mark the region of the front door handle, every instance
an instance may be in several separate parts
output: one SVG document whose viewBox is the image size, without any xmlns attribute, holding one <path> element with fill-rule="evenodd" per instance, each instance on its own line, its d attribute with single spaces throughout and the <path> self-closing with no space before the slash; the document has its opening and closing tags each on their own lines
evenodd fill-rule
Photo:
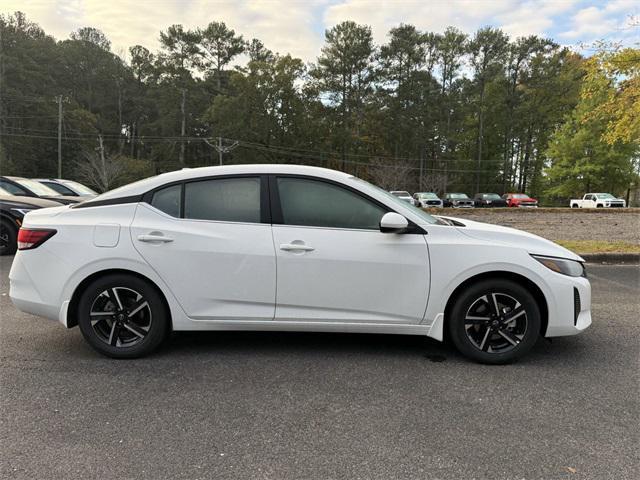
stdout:
<svg viewBox="0 0 640 480">
<path fill-rule="evenodd" d="M 282 244 L 280 245 L 280 249 L 286 251 L 298 251 L 303 252 L 310 251 L 314 251 L 315 249 L 302 243 L 291 243 L 289 244 Z"/>
<path fill-rule="evenodd" d="M 142 242 L 155 243 L 155 242 L 162 243 L 166 243 L 173 242 L 173 238 L 163 236 L 163 235 L 155 234 L 151 234 L 143 235 L 145 234 L 141 235 L 138 235 L 137 239 Z"/>
</svg>

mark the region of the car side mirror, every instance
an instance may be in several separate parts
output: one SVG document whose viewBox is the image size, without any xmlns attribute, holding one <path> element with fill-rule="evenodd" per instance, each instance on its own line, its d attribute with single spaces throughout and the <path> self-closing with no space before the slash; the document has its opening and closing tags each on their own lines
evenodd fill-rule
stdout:
<svg viewBox="0 0 640 480">
<path fill-rule="evenodd" d="M 393 212 L 388 212 L 384 214 L 380 221 L 380 231 L 383 233 L 402 233 L 408 228 L 409 224 L 407 219 L 403 216 L 397 213 Z"/>
</svg>

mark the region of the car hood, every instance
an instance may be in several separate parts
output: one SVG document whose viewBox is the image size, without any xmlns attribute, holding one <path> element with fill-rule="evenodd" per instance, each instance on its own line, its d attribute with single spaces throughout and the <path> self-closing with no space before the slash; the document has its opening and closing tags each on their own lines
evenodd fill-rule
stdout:
<svg viewBox="0 0 640 480">
<path fill-rule="evenodd" d="M 585 262 L 582 258 L 573 252 L 553 242 L 536 235 L 518 229 L 479 222 L 461 218 L 445 217 L 460 223 L 466 226 L 456 226 L 459 232 L 473 238 L 497 244 L 525 249 L 528 253 L 565 258 Z"/>
</svg>

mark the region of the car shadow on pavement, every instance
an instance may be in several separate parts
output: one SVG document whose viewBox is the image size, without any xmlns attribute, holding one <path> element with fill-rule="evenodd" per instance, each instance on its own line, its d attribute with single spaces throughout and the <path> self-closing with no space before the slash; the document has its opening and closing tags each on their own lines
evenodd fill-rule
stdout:
<svg viewBox="0 0 640 480">
<path fill-rule="evenodd" d="M 300 332 L 266 332 L 204 331 L 202 332 L 174 332 L 165 344 L 162 350 L 164 354 L 190 355 L 240 353 L 256 353 L 276 355 L 303 355 L 309 352 L 321 352 L 328 355 L 381 355 L 402 357 L 424 355 L 446 358 L 458 355 L 451 346 L 426 337 L 406 335 Z"/>
</svg>

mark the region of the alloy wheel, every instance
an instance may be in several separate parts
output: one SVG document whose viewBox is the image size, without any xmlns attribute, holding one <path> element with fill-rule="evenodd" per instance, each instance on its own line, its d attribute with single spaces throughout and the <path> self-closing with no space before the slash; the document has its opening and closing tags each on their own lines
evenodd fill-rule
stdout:
<svg viewBox="0 0 640 480">
<path fill-rule="evenodd" d="M 493 292 L 477 298 L 471 305 L 465 315 L 464 324 L 466 335 L 471 344 L 479 350 L 488 353 L 506 353 L 516 348 L 524 338 L 528 327 L 527 313 L 524 307 L 517 299 L 505 293 Z"/>
<path fill-rule="evenodd" d="M 143 295 L 133 289 L 125 287 L 112 287 L 101 292 L 92 303 L 89 315 L 91 326 L 99 339 L 103 342 L 113 347 L 131 347 L 140 343 L 145 339 L 151 327 L 152 317 L 150 305 Z"/>
</svg>

